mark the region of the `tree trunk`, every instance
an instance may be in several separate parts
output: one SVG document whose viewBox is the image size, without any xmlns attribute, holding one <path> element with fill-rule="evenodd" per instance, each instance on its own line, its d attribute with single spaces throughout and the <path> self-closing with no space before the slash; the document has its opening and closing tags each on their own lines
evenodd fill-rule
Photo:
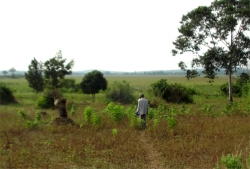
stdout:
<svg viewBox="0 0 250 169">
<path fill-rule="evenodd" d="M 233 31 L 231 28 L 231 41 L 229 49 L 230 50 L 230 54 L 229 67 L 228 77 L 229 93 L 229 102 L 233 102 L 233 96 L 232 81 L 232 61 L 233 53 L 232 55 L 233 40 Z"/>
<path fill-rule="evenodd" d="M 63 118 L 67 117 L 66 103 L 66 99 L 62 98 L 60 99 L 55 100 L 54 104 L 58 111 L 59 115 L 59 117 L 63 117 Z"/>
<path fill-rule="evenodd" d="M 60 125 L 67 125 L 69 124 L 74 125 L 74 121 L 69 118 L 68 118 L 67 114 L 66 105 L 66 99 L 61 97 L 61 96 L 57 89 L 54 89 L 53 91 L 54 101 L 54 105 L 57 110 L 58 110 L 59 116 L 60 117 L 55 118 L 53 122 L 53 124 Z"/>
<path fill-rule="evenodd" d="M 232 76 L 231 78 L 232 74 L 230 70 L 228 74 L 228 78 L 229 92 L 229 99 L 228 97 L 229 102 L 233 102 L 233 95 L 232 82 Z"/>
</svg>

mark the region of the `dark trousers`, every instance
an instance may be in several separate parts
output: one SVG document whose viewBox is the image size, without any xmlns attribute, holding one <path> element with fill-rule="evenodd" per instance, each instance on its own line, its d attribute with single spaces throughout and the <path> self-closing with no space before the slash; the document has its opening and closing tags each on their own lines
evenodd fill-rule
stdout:
<svg viewBox="0 0 250 169">
<path fill-rule="evenodd" d="M 146 114 L 142 114 L 144 115 L 140 115 L 140 119 L 141 118 L 143 122 L 142 123 L 142 128 L 146 128 Z"/>
</svg>

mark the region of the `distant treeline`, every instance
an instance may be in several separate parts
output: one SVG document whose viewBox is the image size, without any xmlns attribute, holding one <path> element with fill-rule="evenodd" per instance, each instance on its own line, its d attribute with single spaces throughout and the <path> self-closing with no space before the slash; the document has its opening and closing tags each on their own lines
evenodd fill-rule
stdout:
<svg viewBox="0 0 250 169">
<path fill-rule="evenodd" d="M 98 70 L 101 72 L 105 75 L 181 75 L 185 76 L 186 74 L 186 72 L 181 70 L 164 70 L 146 71 L 140 71 L 128 72 L 110 71 L 106 71 Z M 17 71 L 13 74 L 2 74 L 0 73 L 0 77 L 3 78 L 3 77 L 8 78 L 17 78 L 24 77 L 24 75 L 26 71 Z M 74 71 L 73 70 L 72 75 L 84 75 L 87 73 L 93 71 L 91 70 L 87 70 L 83 71 Z M 244 72 L 249 74 L 250 73 L 249 70 L 245 69 L 238 69 L 236 73 L 233 75 L 239 75 Z M 222 70 L 219 72 L 217 72 L 217 75 L 224 75 L 225 73 L 226 72 Z M 200 75 L 202 75 L 202 69 L 198 69 L 200 70 L 197 70 Z M 4 71 L 0 71 L 1 72 L 3 72 Z"/>
<path fill-rule="evenodd" d="M 180 70 L 168 70 L 166 71 L 160 70 L 158 71 L 141 71 L 127 72 L 111 71 L 99 71 L 101 72 L 105 75 L 183 75 L 186 73 Z M 76 71 L 71 74 L 73 75 L 83 75 L 89 72 L 85 71 Z"/>
<path fill-rule="evenodd" d="M 155 71 L 141 71 L 127 72 L 109 71 L 100 71 L 105 75 L 181 75 L 185 76 L 186 74 L 186 72 L 181 70 L 157 70 Z M 71 74 L 73 75 L 83 75 L 89 72 L 90 71 L 76 71 Z M 250 73 L 248 70 L 244 69 L 240 69 L 233 75 L 239 75 L 244 72 L 245 73 Z M 217 72 L 217 75 L 225 75 L 225 71 L 221 70 L 220 72 Z M 200 69 L 198 70 L 197 70 L 200 75 L 204 74 L 201 72 L 204 70 Z"/>
</svg>

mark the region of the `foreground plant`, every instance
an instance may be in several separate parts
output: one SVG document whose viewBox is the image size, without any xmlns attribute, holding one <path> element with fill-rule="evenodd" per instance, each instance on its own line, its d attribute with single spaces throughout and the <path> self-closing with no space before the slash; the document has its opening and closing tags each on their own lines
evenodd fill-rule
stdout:
<svg viewBox="0 0 250 169">
<path fill-rule="evenodd" d="M 123 120 L 124 116 L 125 118 L 124 107 L 121 105 L 113 103 L 115 102 L 110 102 L 107 106 L 105 110 L 108 112 L 113 120 L 117 122 Z"/>
<path fill-rule="evenodd" d="M 73 116 L 74 116 L 76 111 L 74 110 L 76 109 L 74 104 L 73 103 L 70 110 L 70 114 Z"/>
<path fill-rule="evenodd" d="M 224 169 L 224 166 L 227 169 L 242 169 L 243 167 L 242 163 L 242 159 L 241 155 L 234 155 L 229 154 L 225 156 L 223 155 L 221 158 L 221 163 Z M 215 168 L 220 169 L 220 167 L 217 163 L 217 167 Z"/>
<path fill-rule="evenodd" d="M 173 117 L 167 117 L 167 121 L 169 129 L 172 129 L 177 126 L 177 120 Z"/>
<path fill-rule="evenodd" d="M 118 130 L 116 129 L 112 129 L 112 133 L 114 137 L 115 136 L 118 134 Z"/>
<path fill-rule="evenodd" d="M 93 113 L 91 117 L 91 121 L 92 125 L 99 125 L 100 123 L 100 115 L 96 113 Z"/>
<path fill-rule="evenodd" d="M 18 115 L 23 119 L 25 119 L 27 115 L 25 114 L 23 109 L 19 109 L 21 110 L 18 110 Z"/>
<path fill-rule="evenodd" d="M 94 110 L 89 106 L 85 108 L 83 113 L 84 115 L 85 120 L 88 122 L 90 121 L 92 114 Z"/>
</svg>

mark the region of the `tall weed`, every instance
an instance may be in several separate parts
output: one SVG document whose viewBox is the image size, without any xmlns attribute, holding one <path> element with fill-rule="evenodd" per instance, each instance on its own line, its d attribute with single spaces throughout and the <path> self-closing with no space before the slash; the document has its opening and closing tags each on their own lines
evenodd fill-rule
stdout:
<svg viewBox="0 0 250 169">
<path fill-rule="evenodd" d="M 242 169 L 243 167 L 242 163 L 242 159 L 241 155 L 234 155 L 229 154 L 225 156 L 223 155 L 221 158 L 221 162 L 222 166 L 226 167 L 226 169 Z"/>
<path fill-rule="evenodd" d="M 117 122 L 123 120 L 125 116 L 124 108 L 125 107 L 119 104 L 115 104 L 114 102 L 110 102 L 107 106 L 105 110 L 106 110 L 106 112 L 110 115 L 113 120 Z"/>
</svg>

